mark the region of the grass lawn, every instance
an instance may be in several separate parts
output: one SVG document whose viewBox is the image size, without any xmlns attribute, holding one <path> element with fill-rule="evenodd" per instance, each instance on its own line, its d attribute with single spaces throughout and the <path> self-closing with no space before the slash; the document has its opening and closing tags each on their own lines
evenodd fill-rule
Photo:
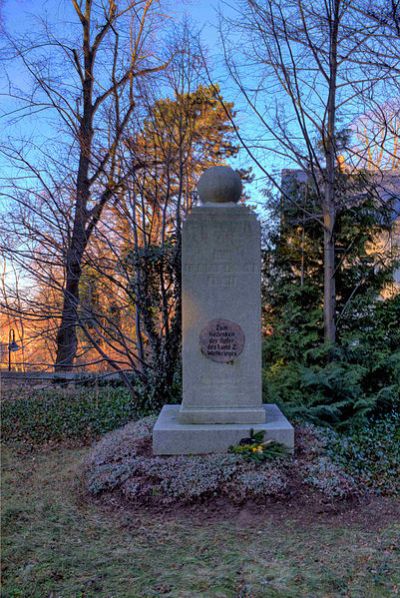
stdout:
<svg viewBox="0 0 400 598">
<path fill-rule="evenodd" d="M 150 597 L 154 596 L 185 597 L 267 597 L 382 597 L 400 595 L 400 525 L 383 519 L 381 524 L 315 517 L 306 521 L 288 507 L 283 517 L 262 512 L 259 518 L 246 519 L 246 509 L 225 517 L 203 516 L 202 521 L 189 511 L 166 516 L 107 507 L 89 502 L 80 494 L 77 473 L 86 448 L 69 448 L 60 445 L 53 449 L 43 448 L 30 452 L 9 446 L 3 451 L 3 500 L 2 535 L 3 597 L 53 597 Z"/>
</svg>

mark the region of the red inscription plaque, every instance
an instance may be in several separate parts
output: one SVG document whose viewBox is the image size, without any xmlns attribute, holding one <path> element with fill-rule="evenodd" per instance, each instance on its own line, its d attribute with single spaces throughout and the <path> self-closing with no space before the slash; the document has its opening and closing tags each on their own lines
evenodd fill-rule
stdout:
<svg viewBox="0 0 400 598">
<path fill-rule="evenodd" d="M 199 339 L 201 351 L 205 356 L 214 361 L 222 363 L 227 363 L 236 359 L 243 351 L 245 343 L 245 336 L 242 329 L 238 324 L 228 320 L 222 319 L 216 319 L 209 322 L 205 328 L 201 331 Z"/>
</svg>

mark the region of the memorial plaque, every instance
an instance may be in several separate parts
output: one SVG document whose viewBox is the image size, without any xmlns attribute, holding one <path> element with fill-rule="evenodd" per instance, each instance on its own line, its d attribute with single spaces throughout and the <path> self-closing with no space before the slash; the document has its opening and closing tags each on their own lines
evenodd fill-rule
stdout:
<svg viewBox="0 0 400 598">
<path fill-rule="evenodd" d="M 243 352 L 245 341 L 245 336 L 240 325 L 229 320 L 221 319 L 215 319 L 210 321 L 200 334 L 200 344 L 201 352 L 208 358 L 216 362 L 223 363 L 228 363 L 233 361 Z"/>
</svg>

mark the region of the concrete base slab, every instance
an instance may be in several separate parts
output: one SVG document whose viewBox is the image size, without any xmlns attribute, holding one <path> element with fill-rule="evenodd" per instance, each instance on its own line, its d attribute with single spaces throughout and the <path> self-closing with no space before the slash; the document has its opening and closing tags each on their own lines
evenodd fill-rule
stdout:
<svg viewBox="0 0 400 598">
<path fill-rule="evenodd" d="M 217 453 L 226 452 L 231 445 L 238 444 L 241 439 L 249 436 L 250 430 L 265 432 L 264 440 L 274 440 L 283 444 L 293 451 L 294 446 L 294 429 L 286 418 L 275 404 L 263 404 L 267 420 L 263 423 L 239 424 L 195 424 L 179 423 L 178 418 L 180 405 L 165 405 L 162 409 L 153 430 L 153 455 L 171 455 L 194 454 Z"/>
</svg>

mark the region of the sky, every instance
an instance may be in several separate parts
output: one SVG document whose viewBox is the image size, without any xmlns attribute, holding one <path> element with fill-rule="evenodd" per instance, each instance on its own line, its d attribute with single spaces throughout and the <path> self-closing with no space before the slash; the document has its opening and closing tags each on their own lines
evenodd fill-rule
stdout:
<svg viewBox="0 0 400 598">
<path fill-rule="evenodd" d="M 220 0 L 164 0 L 167 4 L 168 15 L 172 15 L 177 22 L 186 17 L 200 33 L 210 59 L 213 77 L 220 85 L 222 94 L 227 101 L 234 101 L 238 111 L 237 120 L 242 132 L 246 130 L 250 132 L 254 124 L 245 112 L 243 102 L 238 92 L 230 83 L 223 65 L 223 54 L 219 38 L 218 23 L 218 11 L 222 11 L 227 16 L 234 16 L 236 8 Z M 50 23 L 60 23 L 59 34 L 63 34 L 68 23 L 75 15 L 71 5 L 71 0 L 3 0 L 2 15 L 6 32 L 17 38 L 28 32 L 35 32 L 40 18 L 47 19 Z M 6 92 L 0 93 L 0 143 L 7 145 L 7 139 L 16 140 L 29 139 L 40 145 L 46 146 L 47 141 L 54 136 L 54 123 L 48 110 L 23 119 L 14 118 L 10 119 L 9 112 L 15 110 L 15 103 L 7 97 L 8 81 L 0 67 L 0 87 Z M 266 181 L 254 168 L 255 180 L 247 189 L 251 205 L 258 206 L 259 213 L 262 213 L 263 198 L 260 191 Z M 23 89 L 28 89 L 26 74 L 20 63 L 15 62 L 10 73 L 12 84 Z M 0 154 L 0 178 L 15 178 L 19 175 Z M 246 153 L 243 149 L 232 163 L 233 168 L 248 168 L 251 164 Z M 0 213 L 7 208 L 7 200 L 0 193 Z M 0 51 L 8 52 L 11 47 L 0 38 Z M 14 277 L 10 270 L 10 283 Z M 26 278 L 26 285 L 30 284 Z"/>
<path fill-rule="evenodd" d="M 281 169 L 293 167 L 293 163 L 287 155 L 278 156 L 265 151 L 263 144 L 267 142 L 265 130 L 251 113 L 243 97 L 227 75 L 218 28 L 219 12 L 228 17 L 237 18 L 241 0 L 162 0 L 167 15 L 173 17 L 177 23 L 186 16 L 200 31 L 203 42 L 208 50 L 213 80 L 219 83 L 223 97 L 228 101 L 233 101 L 237 112 L 237 123 L 243 136 L 252 144 L 265 169 L 279 178 Z M 70 0 L 0 0 L 6 32 L 17 38 L 27 32 L 35 32 L 40 17 L 47 18 L 50 23 L 59 23 L 59 33 L 68 33 L 69 22 L 76 19 Z M 30 137 L 40 144 L 46 144 L 47 138 L 55 137 L 54 130 L 54 122 L 47 111 L 26 119 L 10 121 L 8 113 L 14 107 L 7 96 L 7 80 L 0 60 L 0 88 L 5 90 L 0 96 L 0 143 L 7 145 L 7 136 L 16 140 Z M 251 204 L 256 206 L 260 215 L 267 218 L 269 213 L 262 209 L 265 203 L 262 192 L 268 182 L 263 172 L 252 163 L 245 150 L 241 150 L 238 158 L 231 163 L 234 168 L 245 168 L 252 167 L 256 180 L 246 189 Z M 20 64 L 15 62 L 10 73 L 14 86 L 26 87 L 26 76 Z M 244 41 L 230 31 L 232 47 L 238 59 L 249 60 L 245 55 L 246 46 Z M 276 81 L 268 87 L 268 94 L 263 93 L 264 109 L 274 111 Z M 250 57 L 250 74 L 246 80 L 248 88 L 254 87 L 257 80 L 252 54 Z M 2 182 L 1 178 L 14 175 L 0 155 L 0 187 Z M 8 53 L 6 38 L 0 38 L 0 56 Z M 318 95 L 311 79 L 310 85 L 311 95 L 318 100 Z M 4 196 L 0 196 L 0 217 L 5 204 Z"/>
<path fill-rule="evenodd" d="M 236 10 L 233 0 L 232 4 L 221 0 L 167 0 L 167 12 L 178 21 L 187 16 L 193 24 L 200 31 L 202 40 L 206 47 L 211 60 L 213 77 L 219 82 L 223 96 L 229 101 L 234 101 L 235 107 L 238 111 L 237 120 L 242 133 L 251 135 L 257 125 L 251 115 L 246 110 L 245 102 L 229 80 L 223 62 L 223 54 L 219 38 L 218 23 L 218 12 L 220 11 L 227 17 L 235 16 Z M 50 22 L 55 22 L 67 23 L 73 13 L 70 0 L 4 0 L 3 9 L 6 30 L 13 36 L 18 36 L 37 27 L 37 18 L 47 16 Z M 51 129 L 52 125 L 47 114 L 38 115 L 32 118 L 14 122 L 11 127 L 5 126 L 7 120 L 4 116 L 12 106 L 7 98 L 0 96 L 0 121 L 3 130 L 2 137 L 4 142 L 4 135 L 9 135 L 15 139 L 30 137 L 39 143 L 46 143 L 46 136 L 51 137 Z M 262 204 L 263 200 L 260 191 L 265 184 L 265 179 L 261 172 L 253 165 L 255 179 L 249 190 L 254 204 Z M 25 76 L 23 71 L 17 63 L 12 73 L 13 84 L 24 87 Z M 249 167 L 251 163 L 245 151 L 241 151 L 238 158 L 231 165 L 237 168 Z M 7 168 L 0 159 L 0 167 Z M 237 46 L 240 48 L 240 39 Z"/>
<path fill-rule="evenodd" d="M 284 148 L 279 156 L 274 145 L 270 152 L 265 149 L 268 144 L 277 144 L 273 139 L 268 139 L 267 130 L 253 113 L 227 73 L 219 33 L 219 12 L 225 17 L 238 18 L 239 10 L 243 0 L 160 0 L 164 13 L 178 22 L 186 16 L 199 29 L 210 60 L 213 81 L 219 83 L 223 97 L 228 101 L 233 101 L 237 112 L 237 123 L 241 133 L 268 172 L 279 178 L 281 169 L 295 167 Z M 262 93 L 258 92 L 257 85 L 263 82 L 261 68 L 254 57 L 259 47 L 252 47 L 252 39 L 248 42 L 239 38 L 230 28 L 227 33 L 235 58 L 246 66 L 240 72 L 246 72 L 244 80 L 247 92 L 257 97 L 257 109 L 261 109 L 261 116 L 268 113 L 267 120 L 276 116 L 274 110 L 283 123 L 293 121 L 294 125 L 286 125 L 292 135 L 291 142 L 302 144 L 302 136 L 296 127 L 296 121 L 293 117 L 293 109 L 279 94 L 277 79 L 268 78 Z M 76 19 L 71 0 L 1 0 L 6 30 L 13 36 L 18 36 L 27 31 L 35 31 L 38 19 L 46 16 L 51 23 L 59 23 L 60 34 L 68 32 L 69 22 Z M 33 118 L 13 122 L 11 126 L 7 126 L 7 113 L 12 106 L 6 95 L 0 95 L 0 133 L 3 143 L 7 135 L 16 139 L 32 135 L 39 143 L 54 134 L 54 122 L 50 121 L 49 111 L 37 115 Z M 237 168 L 252 167 L 256 179 L 248 190 L 253 203 L 263 205 L 262 191 L 267 183 L 264 173 L 252 162 L 244 149 L 231 165 Z M 318 87 L 323 79 L 305 67 L 305 91 L 300 92 L 306 96 L 307 107 L 315 105 L 315 111 L 324 110 L 323 101 L 320 97 L 325 95 L 323 88 Z M 344 103 L 341 114 L 339 126 L 348 126 L 362 108 L 355 94 L 354 101 Z M 23 87 L 25 83 L 25 74 L 20 64 L 16 63 L 11 75 L 14 84 Z M 0 60 L 0 83 L 6 89 L 7 80 L 2 75 Z M 4 44 L 0 38 L 0 53 Z M 346 85 L 344 94 L 348 93 Z"/>
</svg>

